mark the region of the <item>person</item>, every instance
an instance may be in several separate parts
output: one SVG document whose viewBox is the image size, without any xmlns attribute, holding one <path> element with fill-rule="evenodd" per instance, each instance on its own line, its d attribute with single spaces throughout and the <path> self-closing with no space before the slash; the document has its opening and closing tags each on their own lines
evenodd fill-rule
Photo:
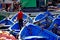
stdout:
<svg viewBox="0 0 60 40">
<path fill-rule="evenodd" d="M 20 10 L 18 13 L 18 14 L 17 18 L 20 29 L 20 31 L 23 26 L 23 12 Z"/>
<path fill-rule="evenodd" d="M 29 17 L 30 19 L 31 14 L 29 14 L 28 13 L 27 22 L 31 23 Z"/>
<path fill-rule="evenodd" d="M 19 4 L 20 6 L 19 2 L 18 2 L 15 0 L 13 3 L 13 11 L 19 11 Z"/>
<path fill-rule="evenodd" d="M 10 5 L 7 9 L 8 12 L 12 12 L 13 11 Z"/>
</svg>

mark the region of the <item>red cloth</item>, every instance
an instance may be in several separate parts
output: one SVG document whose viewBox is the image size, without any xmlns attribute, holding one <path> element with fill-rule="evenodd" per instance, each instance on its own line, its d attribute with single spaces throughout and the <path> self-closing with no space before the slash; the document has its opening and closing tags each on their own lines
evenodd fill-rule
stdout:
<svg viewBox="0 0 60 40">
<path fill-rule="evenodd" d="M 18 20 L 23 19 L 23 13 L 24 12 L 20 11 L 19 10 L 17 18 Z"/>
</svg>

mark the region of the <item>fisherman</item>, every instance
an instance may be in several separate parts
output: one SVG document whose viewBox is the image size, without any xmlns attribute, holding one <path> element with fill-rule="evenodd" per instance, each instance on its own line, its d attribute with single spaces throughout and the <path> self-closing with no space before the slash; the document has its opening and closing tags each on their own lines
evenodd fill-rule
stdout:
<svg viewBox="0 0 60 40">
<path fill-rule="evenodd" d="M 19 24 L 20 29 L 20 31 L 23 26 L 23 12 L 20 10 L 18 13 L 17 19 Z"/>
</svg>

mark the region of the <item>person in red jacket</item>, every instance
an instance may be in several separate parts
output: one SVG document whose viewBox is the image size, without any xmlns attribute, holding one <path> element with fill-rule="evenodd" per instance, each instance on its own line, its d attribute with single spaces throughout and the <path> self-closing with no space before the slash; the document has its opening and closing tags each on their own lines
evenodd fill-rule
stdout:
<svg viewBox="0 0 60 40">
<path fill-rule="evenodd" d="M 23 26 L 23 12 L 20 10 L 18 13 L 17 20 L 18 20 L 20 31 Z"/>
</svg>

